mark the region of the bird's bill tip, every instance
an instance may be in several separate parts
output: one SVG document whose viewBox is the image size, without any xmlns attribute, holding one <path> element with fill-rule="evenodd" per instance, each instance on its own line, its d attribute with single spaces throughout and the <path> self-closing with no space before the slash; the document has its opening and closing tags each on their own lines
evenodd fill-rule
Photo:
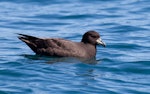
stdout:
<svg viewBox="0 0 150 94">
<path fill-rule="evenodd" d="M 102 45 L 104 47 L 106 47 L 106 45 L 102 40 L 101 38 L 100 38 L 96 40 L 97 44 Z"/>
</svg>

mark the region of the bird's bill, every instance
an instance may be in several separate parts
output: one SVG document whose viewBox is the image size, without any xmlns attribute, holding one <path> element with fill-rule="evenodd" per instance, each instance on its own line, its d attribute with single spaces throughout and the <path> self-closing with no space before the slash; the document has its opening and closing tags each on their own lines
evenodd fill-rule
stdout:
<svg viewBox="0 0 150 94">
<path fill-rule="evenodd" d="M 99 38 L 96 40 L 97 44 L 102 45 L 104 47 L 106 47 L 106 44 L 101 40 L 103 39 Z"/>
</svg>

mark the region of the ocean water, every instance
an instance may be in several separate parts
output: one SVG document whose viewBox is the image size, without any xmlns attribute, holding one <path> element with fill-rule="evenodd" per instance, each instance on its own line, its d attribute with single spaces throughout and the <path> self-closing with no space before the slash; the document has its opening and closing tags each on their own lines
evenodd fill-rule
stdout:
<svg viewBox="0 0 150 94">
<path fill-rule="evenodd" d="M 0 73 L 0 94 L 150 94 L 150 4 L 150 0 L 1 0 L 0 3 Z M 39 37 L 58 37 L 74 41 L 80 41 L 83 34 L 89 30 L 95 30 L 100 33 L 103 40 L 107 45 L 106 49 L 98 45 L 97 50 L 96 60 L 87 60 L 85 61 L 74 58 L 67 58 L 45 57 L 36 56 L 26 45 L 17 38 L 17 33 L 21 33 L 33 35 Z"/>
</svg>

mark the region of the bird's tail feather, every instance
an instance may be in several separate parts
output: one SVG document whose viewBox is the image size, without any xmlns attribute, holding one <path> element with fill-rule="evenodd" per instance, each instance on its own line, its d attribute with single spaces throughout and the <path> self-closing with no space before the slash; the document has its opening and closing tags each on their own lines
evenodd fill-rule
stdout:
<svg viewBox="0 0 150 94">
<path fill-rule="evenodd" d="M 21 36 L 17 37 L 20 39 L 20 38 L 32 40 L 37 39 L 39 38 L 32 36 L 24 34 L 16 33 Z"/>
<path fill-rule="evenodd" d="M 22 34 L 16 33 L 20 36 L 17 37 L 24 42 L 35 52 L 36 52 L 36 49 L 37 45 L 33 42 L 38 39 L 39 39 L 39 38 L 32 36 L 24 34 Z"/>
</svg>

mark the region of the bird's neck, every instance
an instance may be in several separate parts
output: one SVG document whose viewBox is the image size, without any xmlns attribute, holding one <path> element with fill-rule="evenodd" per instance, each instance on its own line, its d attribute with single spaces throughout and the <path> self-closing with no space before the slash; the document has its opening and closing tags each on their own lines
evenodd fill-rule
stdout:
<svg viewBox="0 0 150 94">
<path fill-rule="evenodd" d="M 89 51 L 88 55 L 89 53 L 91 56 L 95 56 L 96 54 L 96 45 L 88 44 L 87 42 L 86 47 L 86 49 L 90 50 Z"/>
</svg>

